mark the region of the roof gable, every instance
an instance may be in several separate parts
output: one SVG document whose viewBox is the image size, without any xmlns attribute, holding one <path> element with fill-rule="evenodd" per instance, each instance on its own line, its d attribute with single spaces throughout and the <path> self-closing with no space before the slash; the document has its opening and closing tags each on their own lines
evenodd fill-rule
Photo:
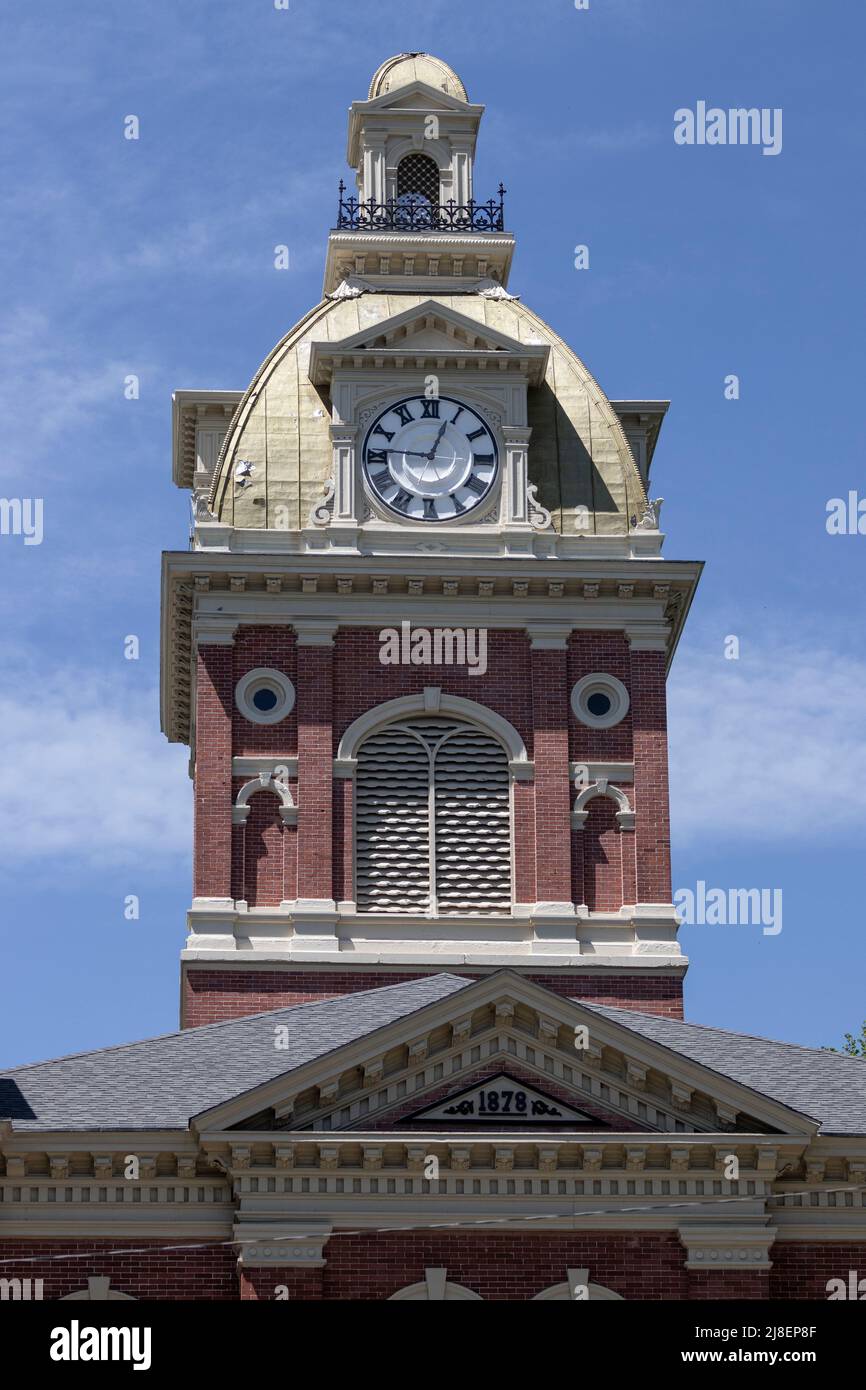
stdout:
<svg viewBox="0 0 866 1390">
<path fill-rule="evenodd" d="M 446 974 L 211 1025 L 141 1042 L 16 1069 L 0 1076 L 0 1115 L 12 1131 L 102 1131 L 176 1129 L 221 1130 L 265 1122 L 267 1127 L 306 1131 L 391 1123 L 432 1105 L 444 1082 L 456 1093 L 485 1076 L 516 1075 L 541 1094 L 564 1097 L 573 1110 L 610 1116 L 624 1128 L 671 1133 L 772 1132 L 812 1136 L 823 1118 L 825 1133 L 866 1135 L 866 1071 L 859 1060 L 567 999 L 507 970 L 474 982 Z"/>
<path fill-rule="evenodd" d="M 617 1118 L 625 1130 L 636 1125 L 661 1132 L 751 1132 L 813 1134 L 818 1126 L 807 1116 L 697 1063 L 661 1043 L 506 969 L 424 1004 L 410 1019 L 397 1018 L 232 1100 L 194 1117 L 198 1132 L 243 1128 L 342 1131 L 357 1125 L 386 1127 L 390 1116 L 406 1110 L 405 1101 L 449 1079 L 456 1092 L 485 1066 L 489 1075 L 504 1069 L 501 1062 L 511 1059 L 532 1075 L 554 1081 L 576 1110 L 594 1102 L 593 1108 Z"/>
</svg>

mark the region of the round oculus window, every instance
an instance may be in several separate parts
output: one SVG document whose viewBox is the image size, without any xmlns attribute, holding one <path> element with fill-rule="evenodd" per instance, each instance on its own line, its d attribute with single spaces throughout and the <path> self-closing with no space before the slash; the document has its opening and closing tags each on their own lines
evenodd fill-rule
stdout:
<svg viewBox="0 0 866 1390">
<path fill-rule="evenodd" d="M 629 695 L 624 685 L 615 677 L 602 673 L 593 673 L 581 679 L 573 688 L 571 698 L 572 709 L 577 719 L 586 726 L 600 729 L 612 727 L 624 718 L 629 708 Z"/>
<path fill-rule="evenodd" d="M 251 722 L 261 724 L 274 724 L 286 718 L 293 708 L 295 701 L 295 689 L 288 677 L 276 670 L 265 668 L 258 668 L 247 673 L 237 684 L 235 691 L 235 702 L 242 715 Z"/>
</svg>

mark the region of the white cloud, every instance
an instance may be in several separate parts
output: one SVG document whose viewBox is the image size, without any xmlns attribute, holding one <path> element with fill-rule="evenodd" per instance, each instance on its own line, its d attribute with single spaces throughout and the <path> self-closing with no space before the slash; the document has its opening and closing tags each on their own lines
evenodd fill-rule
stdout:
<svg viewBox="0 0 866 1390">
<path fill-rule="evenodd" d="M 4 735 L 4 754 L 0 766 L 0 860 L 20 867 L 22 861 L 44 861 L 47 856 L 74 856 L 77 861 L 94 866 L 153 864 L 154 858 L 189 854 L 191 844 L 190 784 L 186 774 L 187 751 L 167 743 L 159 731 L 157 697 L 154 691 L 129 695 L 131 671 L 112 681 L 69 668 L 46 678 L 43 670 L 7 671 L 0 694 L 0 722 Z"/>
<path fill-rule="evenodd" d="M 20 481 L 28 466 L 60 439 L 69 437 L 76 427 L 107 404 L 123 400 L 124 378 L 130 367 L 118 361 L 88 362 L 81 344 L 57 335 L 48 317 L 39 310 L 20 307 L 10 311 L 0 322 L 0 357 L 5 365 L 0 382 L 0 411 L 6 422 L 5 446 L 0 457 L 0 475 L 17 477 Z M 66 454 L 56 463 L 55 473 L 68 471 Z"/>
<path fill-rule="evenodd" d="M 779 643 L 759 650 L 744 640 L 739 661 L 725 660 L 719 641 L 718 654 L 678 657 L 669 687 L 673 842 L 684 846 L 712 838 L 717 842 L 780 843 L 805 846 L 831 838 L 861 844 L 866 808 L 866 661 L 815 645 Z"/>
</svg>

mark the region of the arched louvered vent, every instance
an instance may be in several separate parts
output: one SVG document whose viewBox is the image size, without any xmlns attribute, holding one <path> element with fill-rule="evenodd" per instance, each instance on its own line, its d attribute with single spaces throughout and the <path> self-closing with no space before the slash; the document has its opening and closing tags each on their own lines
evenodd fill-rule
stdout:
<svg viewBox="0 0 866 1390">
<path fill-rule="evenodd" d="M 412 153 L 403 158 L 398 165 L 397 174 L 397 198 L 411 196 L 428 201 L 431 205 L 439 205 L 440 180 L 438 164 L 428 154 Z"/>
<path fill-rule="evenodd" d="M 359 750 L 356 791 L 356 895 L 358 911 L 466 915 L 509 913 L 511 904 L 511 847 L 509 775 L 507 753 L 494 738 L 469 723 L 441 718 L 427 718 L 393 724 L 368 738 Z"/>
</svg>

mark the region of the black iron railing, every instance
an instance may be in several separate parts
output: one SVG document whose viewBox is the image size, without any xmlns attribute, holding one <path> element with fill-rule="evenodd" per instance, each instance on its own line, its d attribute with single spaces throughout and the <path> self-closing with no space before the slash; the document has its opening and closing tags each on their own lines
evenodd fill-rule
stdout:
<svg viewBox="0 0 866 1390">
<path fill-rule="evenodd" d="M 493 198 L 482 204 L 472 200 L 465 204 L 458 204 L 452 200 L 444 204 L 434 204 L 419 195 L 406 195 L 380 203 L 372 199 L 361 201 L 354 197 L 345 198 L 346 187 L 341 180 L 337 230 L 359 231 L 364 230 L 488 232 L 504 232 L 504 202 L 505 188 L 500 183 L 498 200 Z"/>
</svg>

